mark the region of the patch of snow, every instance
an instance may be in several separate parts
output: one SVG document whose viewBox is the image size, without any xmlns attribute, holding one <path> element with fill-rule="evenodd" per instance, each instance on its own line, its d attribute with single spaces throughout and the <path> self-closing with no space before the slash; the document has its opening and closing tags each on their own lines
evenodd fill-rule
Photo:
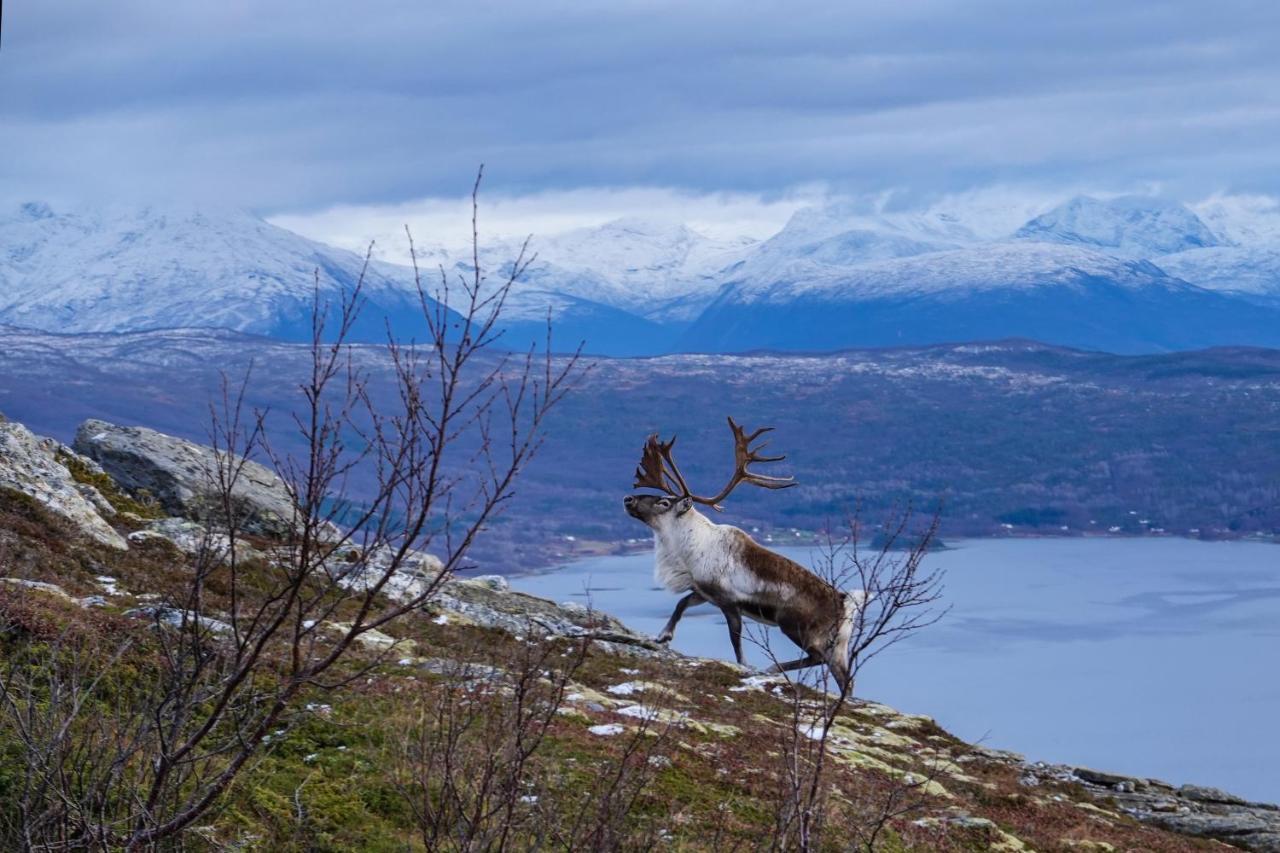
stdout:
<svg viewBox="0 0 1280 853">
<path fill-rule="evenodd" d="M 638 682 L 625 682 L 605 688 L 607 692 L 614 695 L 623 696 L 629 696 L 644 690 L 644 685 Z"/>
<path fill-rule="evenodd" d="M 651 721 L 661 718 L 661 713 L 658 709 L 650 708 L 646 706 L 637 704 L 617 709 L 617 713 L 634 718 Z"/>
<path fill-rule="evenodd" d="M 798 733 L 810 740 L 815 741 L 822 740 L 826 733 L 826 728 L 820 724 L 816 723 L 801 723 L 798 727 Z"/>
</svg>

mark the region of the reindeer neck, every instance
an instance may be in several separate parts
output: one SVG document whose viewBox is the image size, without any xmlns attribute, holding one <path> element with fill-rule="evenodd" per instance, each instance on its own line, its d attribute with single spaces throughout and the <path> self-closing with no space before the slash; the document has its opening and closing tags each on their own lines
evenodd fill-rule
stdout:
<svg viewBox="0 0 1280 853">
<path fill-rule="evenodd" d="M 656 550 L 661 554 L 679 555 L 681 559 L 686 559 L 694 553 L 704 550 L 710 541 L 716 538 L 721 527 L 711 521 L 694 508 L 689 510 L 681 517 L 671 519 L 654 530 Z"/>
</svg>

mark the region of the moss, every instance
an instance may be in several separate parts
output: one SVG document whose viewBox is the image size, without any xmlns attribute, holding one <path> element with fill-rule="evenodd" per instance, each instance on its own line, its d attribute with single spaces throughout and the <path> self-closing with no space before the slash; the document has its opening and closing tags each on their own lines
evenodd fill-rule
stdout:
<svg viewBox="0 0 1280 853">
<path fill-rule="evenodd" d="M 69 472 L 75 482 L 92 486 L 98 490 L 112 507 L 119 513 L 132 513 L 144 519 L 153 519 L 164 518 L 166 514 L 154 498 L 143 490 L 135 496 L 130 495 L 118 486 L 110 476 L 103 472 L 93 470 L 79 457 L 59 451 L 56 458 Z"/>
<path fill-rule="evenodd" d="M 26 493 L 8 486 L 0 486 L 0 496 L 3 500 L 6 509 L 11 512 L 29 515 L 34 518 L 45 519 L 47 515 L 42 504 L 33 497 Z"/>
<path fill-rule="evenodd" d="M 756 690 L 728 692 L 741 683 L 742 672 L 720 664 L 626 658 L 592 648 L 569 689 L 584 695 L 572 715 L 558 714 L 528 767 L 527 778 L 539 796 L 528 825 L 570 823 L 599 797 L 625 756 L 643 783 L 614 848 L 649 847 L 659 831 L 663 849 L 757 849 L 768 844 L 776 825 L 785 741 L 795 732 L 787 696 Z M 178 843 L 183 849 L 358 850 L 423 850 L 409 803 L 395 783 L 405 735 L 449 679 L 390 663 L 362 672 L 374 653 L 361 649 L 331 680 L 360 677 L 340 691 L 315 693 L 299 700 L 332 706 L 330 711 L 302 712 L 265 755 L 253 761 L 198 829 Z M 1108 802 L 1077 803 L 1083 792 L 1048 781 L 1029 796 L 1016 768 L 971 751 L 927 718 L 902 716 L 883 706 L 855 702 L 833 727 L 835 760 L 827 764 L 833 792 L 824 817 L 827 836 L 813 847 L 822 850 L 851 838 L 852 826 L 908 773 L 926 774 L 932 763 L 969 751 L 971 760 L 944 766 L 946 793 L 931 786 L 921 808 L 895 821 L 877 842 L 878 853 L 1016 849 L 1014 838 L 1037 850 L 1063 849 L 1063 839 L 1087 837 L 1120 849 L 1199 850 L 1208 845 L 1171 836 L 1125 818 Z M 99 673 L 126 631 L 139 644 L 104 676 L 90 713 L 126 715 L 163 687 L 159 636 L 140 620 L 0 588 L 0 665 L 7 673 L 36 673 L 62 638 L 75 637 L 89 672 Z M 79 595 L 95 590 L 93 575 L 112 574 L 127 591 L 173 594 L 191 577 L 186 561 L 167 547 L 135 547 L 125 554 L 65 543 L 40 505 L 26 496 L 0 493 L 0 544 L 15 576 L 54 582 Z M 415 640 L 421 655 L 515 669 L 511 663 L 534 647 L 503 632 L 450 619 L 440 625 L 426 612 L 411 614 L 386 630 L 397 638 Z M 637 754 L 626 753 L 636 723 L 607 710 L 620 700 L 602 691 L 622 681 L 644 681 L 663 686 L 642 697 L 647 704 L 686 711 L 695 722 L 645 740 Z M 20 743 L 0 712 L 0 832 L 10 825 L 24 761 Z M 241 564 L 240 593 L 254 599 L 273 588 L 271 565 Z M 954 809 L 992 820 L 1000 832 L 952 826 L 943 817 Z M 207 577 L 207 605 L 218 610 L 227 601 L 225 567 Z M 552 669 L 577 647 L 572 640 L 552 640 L 546 659 Z M 629 734 L 612 737 L 590 735 L 588 726 L 608 721 L 625 722 Z M 469 734 L 468 748 L 492 749 L 483 718 Z M 347 622 L 353 615 L 344 605 L 330 618 Z M 1049 801 L 1059 790 L 1072 801 Z M 598 698 L 605 710 L 587 707 Z M 818 694 L 801 691 L 806 703 Z"/>
</svg>

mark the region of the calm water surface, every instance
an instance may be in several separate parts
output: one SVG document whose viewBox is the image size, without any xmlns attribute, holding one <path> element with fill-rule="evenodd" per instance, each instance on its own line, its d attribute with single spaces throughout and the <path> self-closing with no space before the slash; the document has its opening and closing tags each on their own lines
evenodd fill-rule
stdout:
<svg viewBox="0 0 1280 853">
<path fill-rule="evenodd" d="M 943 621 L 867 664 L 859 680 L 858 693 L 912 713 L 930 714 L 959 737 L 1025 753 L 1030 758 L 1220 787 L 1250 798 L 1280 803 L 1280 545 L 1241 542 L 1210 543 L 1173 539 L 967 540 L 929 558 L 929 564 L 947 571 L 945 596 L 952 609 Z M 582 560 L 548 573 L 512 578 L 513 587 L 552 599 L 590 601 L 641 631 L 657 633 L 677 599 L 653 583 L 651 554 Z M 674 647 L 689 654 L 732 658 L 724 621 L 713 607 L 689 608 L 677 631 Z M 808 549 L 783 549 L 793 558 L 810 564 L 818 555 Z M 790 657 L 787 641 L 778 635 L 773 647 Z M 753 647 L 748 656 L 764 664 L 763 652 Z"/>
</svg>

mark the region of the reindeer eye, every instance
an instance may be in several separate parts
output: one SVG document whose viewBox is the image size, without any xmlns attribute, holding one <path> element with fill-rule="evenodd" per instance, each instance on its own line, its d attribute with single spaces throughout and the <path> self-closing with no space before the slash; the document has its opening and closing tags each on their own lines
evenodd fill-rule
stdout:
<svg viewBox="0 0 1280 853">
<path fill-rule="evenodd" d="M 660 508 L 665 509 L 670 506 L 670 502 L 666 498 L 658 500 L 658 504 Z"/>
</svg>

